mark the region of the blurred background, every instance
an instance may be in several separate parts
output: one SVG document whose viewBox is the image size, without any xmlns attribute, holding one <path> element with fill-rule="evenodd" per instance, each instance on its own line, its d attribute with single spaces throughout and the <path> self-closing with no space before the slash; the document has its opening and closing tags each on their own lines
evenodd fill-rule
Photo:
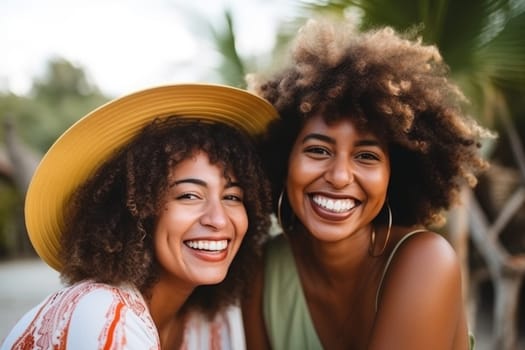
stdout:
<svg viewBox="0 0 525 350">
<path fill-rule="evenodd" d="M 416 31 L 425 43 L 437 45 L 450 68 L 451 76 L 470 101 L 469 112 L 484 125 L 497 131 L 499 138 L 492 143 L 483 145 L 483 150 L 492 163 L 491 169 L 481 177 L 476 190 L 464 189 L 462 205 L 449 211 L 447 226 L 441 229 L 462 258 L 465 280 L 465 300 L 469 313 L 470 326 L 477 339 L 476 349 L 512 350 L 525 347 L 525 159 L 525 0 L 337 0 L 333 1 L 265 0 L 36 0 L 0 0 L 0 193 L 0 340 L 25 311 L 60 286 L 58 273 L 41 262 L 33 251 L 25 230 L 23 215 L 24 195 L 32 174 L 40 159 L 58 135 L 87 112 L 112 98 L 156 84 L 205 81 L 245 87 L 245 74 L 252 72 L 266 73 L 279 65 L 294 33 L 307 19 L 320 16 L 351 19 L 364 29 L 388 24 L 400 31 Z"/>
</svg>

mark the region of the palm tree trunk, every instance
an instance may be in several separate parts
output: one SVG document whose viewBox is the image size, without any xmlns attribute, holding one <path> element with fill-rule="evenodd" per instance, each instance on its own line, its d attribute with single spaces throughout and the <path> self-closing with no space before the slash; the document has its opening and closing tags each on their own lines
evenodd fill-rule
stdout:
<svg viewBox="0 0 525 350">
<path fill-rule="evenodd" d="M 493 348 L 499 350 L 516 350 L 518 336 L 516 311 L 519 304 L 519 292 L 525 273 L 525 255 L 510 255 L 499 241 L 498 236 L 499 231 L 504 225 L 500 220 L 496 220 L 495 224 L 490 225 L 473 193 L 470 197 L 471 208 L 470 213 L 471 235 L 474 243 L 487 264 L 488 270 L 494 285 L 495 293 L 493 339 Z M 505 206 L 500 214 L 499 218 L 509 218 L 508 212 L 513 212 L 520 201 L 509 201 L 517 204 Z M 493 230 L 494 226 L 498 230 Z"/>
<path fill-rule="evenodd" d="M 468 192 L 463 189 L 460 194 L 461 198 L 461 205 L 454 208 L 449 211 L 449 215 L 447 220 L 448 224 L 448 238 L 451 244 L 454 248 L 459 258 L 462 274 L 462 287 L 464 303 L 467 307 L 467 317 L 469 325 L 474 325 L 475 318 L 477 311 L 477 299 L 475 291 L 471 290 L 470 281 L 470 271 L 468 255 L 469 231 L 468 215 L 469 205 L 469 199 Z"/>
<path fill-rule="evenodd" d="M 520 289 L 523 279 L 523 273 L 509 273 L 507 274 L 502 271 L 498 276 L 494 278 L 495 294 L 495 299 L 493 339 L 493 349 L 510 350 L 517 350 L 517 342 L 518 338 L 517 325 L 517 312 L 519 305 L 519 295 Z"/>
</svg>

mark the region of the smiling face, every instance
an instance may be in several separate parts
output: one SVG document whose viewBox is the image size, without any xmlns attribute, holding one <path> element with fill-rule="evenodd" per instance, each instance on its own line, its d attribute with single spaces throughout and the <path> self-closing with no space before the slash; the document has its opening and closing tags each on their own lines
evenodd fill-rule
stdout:
<svg viewBox="0 0 525 350">
<path fill-rule="evenodd" d="M 248 220 L 243 200 L 243 192 L 232 175 L 229 180 L 224 177 L 222 168 L 209 163 L 207 155 L 201 152 L 179 163 L 172 170 L 164 205 L 158 219 L 154 235 L 155 252 L 165 276 L 192 287 L 207 284 L 216 284 L 223 280 L 248 228 Z"/>
<path fill-rule="evenodd" d="M 294 213 L 310 233 L 319 240 L 332 242 L 341 240 L 364 228 L 370 230 L 368 225 L 377 216 L 385 201 L 390 173 L 389 157 L 385 146 L 372 134 L 358 130 L 349 118 L 344 118 L 328 126 L 321 117 L 317 116 L 309 119 L 298 136 L 290 154 L 286 184 L 287 194 Z"/>
</svg>

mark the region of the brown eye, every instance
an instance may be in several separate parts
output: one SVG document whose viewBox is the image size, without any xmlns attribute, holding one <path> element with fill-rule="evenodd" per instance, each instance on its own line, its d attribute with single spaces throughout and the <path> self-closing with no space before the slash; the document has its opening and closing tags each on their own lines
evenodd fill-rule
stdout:
<svg viewBox="0 0 525 350">
<path fill-rule="evenodd" d="M 359 154 L 358 154 L 357 158 L 361 159 L 370 160 L 379 160 L 379 158 L 376 154 L 369 152 L 364 152 Z"/>
<path fill-rule="evenodd" d="M 201 198 L 197 195 L 193 193 L 185 193 L 176 197 L 177 200 L 194 200 L 199 199 Z"/>
<path fill-rule="evenodd" d="M 224 198 L 225 200 L 241 202 L 243 201 L 242 197 L 235 195 L 228 195 L 224 196 Z"/>
<path fill-rule="evenodd" d="M 375 163 L 379 161 L 380 161 L 381 158 L 375 153 L 373 152 L 359 152 L 355 157 L 355 159 L 363 163 L 367 163 L 365 164 L 371 163 Z"/>
<path fill-rule="evenodd" d="M 312 146 L 305 149 L 305 153 L 313 154 L 318 155 L 330 155 L 330 151 L 323 147 L 316 146 Z"/>
</svg>

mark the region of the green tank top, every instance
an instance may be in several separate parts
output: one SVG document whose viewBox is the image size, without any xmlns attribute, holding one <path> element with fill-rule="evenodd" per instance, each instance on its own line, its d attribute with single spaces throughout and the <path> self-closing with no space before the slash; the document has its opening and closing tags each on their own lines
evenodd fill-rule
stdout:
<svg viewBox="0 0 525 350">
<path fill-rule="evenodd" d="M 302 288 L 291 249 L 285 236 L 281 234 L 273 238 L 268 244 L 266 254 L 263 299 L 263 314 L 269 339 L 273 350 L 303 349 L 308 350 L 319 350 L 323 349 L 312 322 Z"/>
<path fill-rule="evenodd" d="M 285 235 L 279 234 L 269 241 L 267 247 L 265 261 L 263 296 L 263 315 L 267 332 L 272 349 L 277 350 L 302 349 L 307 350 L 324 350 L 315 330 L 303 292 L 292 251 Z M 416 230 L 405 235 L 396 245 L 390 255 L 383 272 L 378 290 L 376 292 L 376 312 L 381 290 L 382 282 L 392 259 L 400 245 L 411 236 L 425 230 Z M 470 333 L 470 349 L 474 350 L 474 337 Z"/>
</svg>

